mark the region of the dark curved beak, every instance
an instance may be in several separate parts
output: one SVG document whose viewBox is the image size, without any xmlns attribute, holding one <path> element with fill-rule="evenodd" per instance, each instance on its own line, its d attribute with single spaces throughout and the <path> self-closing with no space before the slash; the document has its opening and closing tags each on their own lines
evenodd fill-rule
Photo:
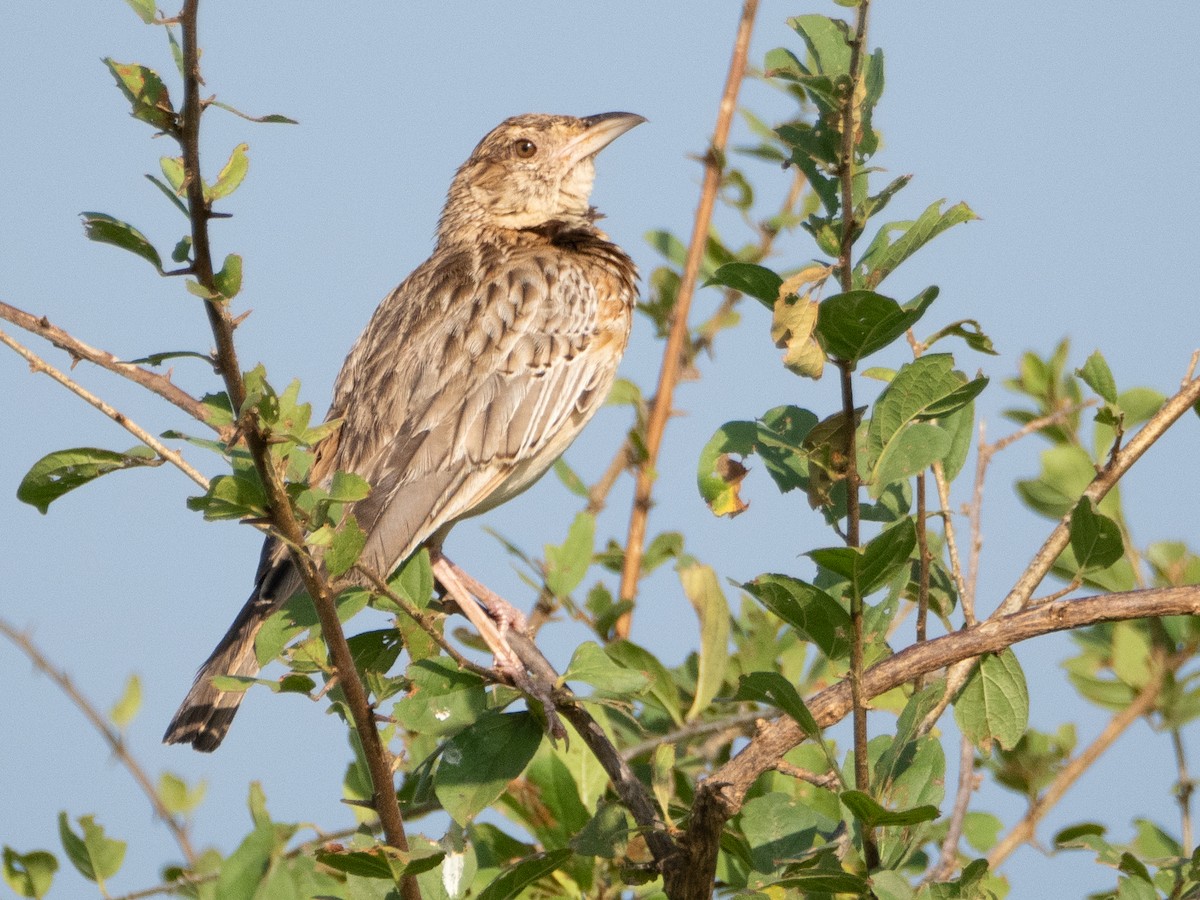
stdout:
<svg viewBox="0 0 1200 900">
<path fill-rule="evenodd" d="M 581 121 L 586 125 L 586 130 L 566 143 L 560 152 L 564 157 L 576 162 L 596 154 L 621 135 L 647 120 L 643 116 L 626 112 L 609 112 L 585 117 Z"/>
</svg>

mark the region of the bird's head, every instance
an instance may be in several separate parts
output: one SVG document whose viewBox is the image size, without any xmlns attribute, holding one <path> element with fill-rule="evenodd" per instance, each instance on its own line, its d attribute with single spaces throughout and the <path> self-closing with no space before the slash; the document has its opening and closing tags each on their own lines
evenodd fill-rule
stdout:
<svg viewBox="0 0 1200 900">
<path fill-rule="evenodd" d="M 481 226 L 514 230 L 538 227 L 551 222 L 574 223 L 590 220 L 589 197 L 594 180 L 594 155 L 622 134 L 646 120 L 633 113 L 613 112 L 580 118 L 560 115 L 526 114 L 506 119 L 480 142 L 454 177 L 439 227 L 439 239 L 450 238 L 457 229 Z"/>
</svg>

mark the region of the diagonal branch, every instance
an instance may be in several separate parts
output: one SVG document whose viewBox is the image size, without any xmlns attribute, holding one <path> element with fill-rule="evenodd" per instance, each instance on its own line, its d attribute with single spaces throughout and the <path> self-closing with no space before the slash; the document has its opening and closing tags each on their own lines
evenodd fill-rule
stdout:
<svg viewBox="0 0 1200 900">
<path fill-rule="evenodd" d="M 0 342 L 11 348 L 25 359 L 34 373 L 44 373 L 134 435 L 137 439 L 157 453 L 161 459 L 175 466 L 204 490 L 208 489 L 209 481 L 185 460 L 182 455 L 164 444 L 127 416 L 84 388 L 64 373 L 49 364 L 0 329 Z"/>
<path fill-rule="evenodd" d="M 657 460 L 682 363 L 682 352 L 688 333 L 688 315 L 707 241 L 716 197 L 720 185 L 725 151 L 740 88 L 746 69 L 748 49 L 759 0 L 745 0 L 743 7 L 711 145 L 704 158 L 705 174 L 689 247 L 675 304 L 671 314 L 671 324 L 664 352 L 655 396 L 651 404 L 646 431 L 646 455 L 639 465 L 626 543 L 619 595 L 621 601 L 632 601 L 636 596 L 640 574 Z M 628 637 L 631 625 L 631 613 L 627 612 L 618 619 L 614 630 L 618 638 Z"/>
<path fill-rule="evenodd" d="M 212 423 L 212 410 L 174 384 L 169 377 L 121 360 L 112 353 L 88 345 L 52 323 L 45 317 L 38 317 L 0 301 L 0 317 L 22 329 L 45 339 L 71 356 L 73 366 L 76 361 L 85 360 L 134 382 L 165 399 L 199 421 L 217 430 L 223 441 L 232 437 L 232 428 L 219 428 Z"/>
<path fill-rule="evenodd" d="M 28 634 L 22 633 L 4 619 L 0 619 L 0 633 L 29 658 L 35 667 L 49 677 L 74 704 L 109 746 L 113 754 L 128 771 L 151 805 L 155 814 L 170 830 L 189 866 L 194 867 L 199 858 L 191 844 L 186 826 L 166 808 L 147 772 L 129 751 L 121 734 L 109 724 L 91 701 L 80 692 L 66 673 L 56 667 L 40 651 Z"/>
</svg>

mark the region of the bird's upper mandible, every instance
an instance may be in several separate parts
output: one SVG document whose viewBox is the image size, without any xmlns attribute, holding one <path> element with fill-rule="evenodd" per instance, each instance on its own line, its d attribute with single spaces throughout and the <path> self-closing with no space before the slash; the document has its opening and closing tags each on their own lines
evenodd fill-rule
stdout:
<svg viewBox="0 0 1200 900">
<path fill-rule="evenodd" d="M 624 112 L 612 112 L 580 118 L 566 115 L 526 114 L 507 119 L 484 137 L 454 177 L 438 229 L 439 242 L 451 240 L 468 229 L 491 228 L 514 230 L 533 228 L 554 222 L 570 226 L 590 221 L 591 209 L 589 201 L 594 175 L 593 159 L 597 153 L 622 134 L 646 120 L 642 116 Z"/>
</svg>

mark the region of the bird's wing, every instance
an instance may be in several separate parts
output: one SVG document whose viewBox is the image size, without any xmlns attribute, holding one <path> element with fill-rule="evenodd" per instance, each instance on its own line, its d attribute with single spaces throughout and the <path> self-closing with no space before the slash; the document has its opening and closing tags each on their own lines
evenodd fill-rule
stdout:
<svg viewBox="0 0 1200 900">
<path fill-rule="evenodd" d="M 350 357 L 339 381 L 332 415 L 342 417 L 334 467 L 357 472 L 372 484 L 371 496 L 355 505 L 355 515 L 368 536 L 362 562 L 383 575 L 444 526 L 502 502 L 531 484 L 563 452 L 608 393 L 624 341 L 624 329 L 611 330 L 597 318 L 595 288 L 578 270 L 534 256 L 509 260 L 503 272 L 481 279 L 473 273 L 488 270 L 486 259 L 470 266 L 457 261 L 422 267 L 382 305 Z"/>
</svg>

